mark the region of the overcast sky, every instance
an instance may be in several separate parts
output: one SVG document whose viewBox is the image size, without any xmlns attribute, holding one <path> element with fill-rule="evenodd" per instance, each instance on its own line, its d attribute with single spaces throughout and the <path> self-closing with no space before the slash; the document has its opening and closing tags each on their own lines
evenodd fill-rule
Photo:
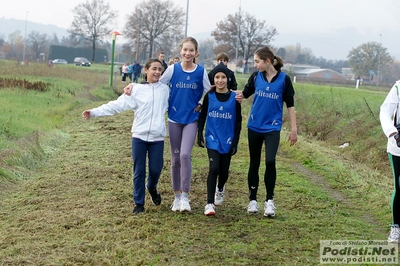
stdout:
<svg viewBox="0 0 400 266">
<path fill-rule="evenodd" d="M 288 45 L 295 45 L 297 41 L 304 47 L 310 48 L 316 56 L 321 56 L 328 59 L 346 59 L 347 52 L 363 43 L 370 41 L 381 42 L 384 47 L 388 48 L 388 52 L 400 60 L 400 0 L 278 0 L 189 0 L 188 35 L 195 35 L 202 32 L 209 32 L 216 28 L 216 23 L 225 19 L 229 14 L 233 14 L 241 8 L 242 12 L 247 12 L 253 15 L 259 20 L 265 20 L 267 24 L 276 27 L 278 34 L 272 44 L 278 47 Z M 80 0 L 43 0 L 37 1 L 25 0 L 9 1 L 0 7 L 0 17 L 26 20 L 46 24 L 53 24 L 65 28 L 69 28 L 73 19 L 73 8 L 86 1 Z M 109 0 L 112 9 L 118 11 L 119 16 L 115 28 L 123 33 L 123 28 L 130 13 L 134 10 L 135 4 L 140 2 L 133 0 Z M 177 6 L 182 7 L 185 12 L 188 0 L 170 0 Z M 342 35 L 345 28 L 355 28 L 357 34 Z"/>
</svg>

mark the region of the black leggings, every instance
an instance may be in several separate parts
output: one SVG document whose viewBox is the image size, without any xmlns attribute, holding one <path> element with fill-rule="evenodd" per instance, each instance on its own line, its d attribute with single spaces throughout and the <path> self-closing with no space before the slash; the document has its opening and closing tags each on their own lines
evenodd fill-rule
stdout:
<svg viewBox="0 0 400 266">
<path fill-rule="evenodd" d="M 261 158 L 262 146 L 264 142 L 265 146 L 265 166 L 264 181 L 266 189 L 266 201 L 274 198 L 274 191 L 276 179 L 276 156 L 279 144 L 280 138 L 280 131 L 276 131 L 265 133 L 258 133 L 249 129 L 248 130 L 248 140 L 250 156 L 250 165 L 248 173 L 248 180 L 249 196 L 250 200 L 257 200 L 257 194 L 259 183 L 259 170 Z"/>
<path fill-rule="evenodd" d="M 397 224 L 400 225 L 400 179 L 400 157 L 396 156 L 393 155 L 389 153 L 389 158 L 392 169 L 392 171 L 394 179 L 394 191 L 393 191 L 391 204 L 392 210 L 393 224 Z"/>
<path fill-rule="evenodd" d="M 218 179 L 218 189 L 222 189 L 228 179 L 229 170 L 231 159 L 231 153 L 225 154 L 220 154 L 217 150 L 207 149 L 209 160 L 209 172 L 207 180 L 207 203 L 214 203 L 214 199 L 215 191 L 217 183 L 217 177 Z"/>
</svg>

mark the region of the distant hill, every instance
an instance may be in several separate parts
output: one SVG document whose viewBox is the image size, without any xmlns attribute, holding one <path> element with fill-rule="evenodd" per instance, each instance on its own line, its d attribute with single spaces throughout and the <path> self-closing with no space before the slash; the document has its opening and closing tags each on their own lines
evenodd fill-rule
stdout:
<svg viewBox="0 0 400 266">
<path fill-rule="evenodd" d="M 0 18 L 0 34 L 8 41 L 8 36 L 18 30 L 20 31 L 23 37 L 25 33 L 25 23 L 26 25 L 26 34 L 28 35 L 30 32 L 35 31 L 49 35 L 51 38 L 55 34 L 57 35 L 58 39 L 60 39 L 65 36 L 66 38 L 69 35 L 66 29 L 59 27 L 55 25 L 49 25 L 32 22 L 23 20 L 12 19 L 8 19 L 4 18 Z"/>
</svg>

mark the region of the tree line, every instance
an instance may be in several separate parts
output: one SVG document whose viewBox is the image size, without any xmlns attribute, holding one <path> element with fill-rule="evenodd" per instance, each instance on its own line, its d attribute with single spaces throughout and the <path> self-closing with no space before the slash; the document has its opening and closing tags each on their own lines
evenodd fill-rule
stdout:
<svg viewBox="0 0 400 266">
<path fill-rule="evenodd" d="M 248 66 L 256 50 L 263 46 L 269 46 L 286 62 L 297 64 L 308 64 L 341 72 L 342 68 L 352 68 L 354 75 L 366 78 L 392 82 L 400 76 L 400 63 L 388 53 L 386 48 L 377 42 L 364 43 L 350 51 L 346 60 L 327 60 L 321 57 L 314 56 L 311 49 L 302 47 L 298 44 L 281 47 L 273 47 L 273 41 L 278 32 L 275 27 L 247 12 L 238 12 L 229 15 L 218 23 L 208 39 L 199 41 L 200 61 L 213 60 L 218 53 L 225 52 L 237 66 Z M 127 41 L 120 48 L 124 61 L 139 61 L 143 62 L 163 51 L 169 57 L 179 55 L 179 44 L 184 37 L 185 18 L 186 14 L 182 7 L 177 6 L 171 0 L 143 0 L 137 3 L 131 14 L 127 17 L 123 33 Z M 19 59 L 25 41 L 30 57 L 35 60 L 39 59 L 41 54 L 48 54 L 49 45 L 60 45 L 76 47 L 90 47 L 92 52 L 90 60 L 94 61 L 97 48 L 107 49 L 111 55 L 110 35 L 118 13 L 110 8 L 110 4 L 101 0 L 90 0 L 78 5 L 73 9 L 74 17 L 68 30 L 70 36 L 59 41 L 56 35 L 50 36 L 33 31 L 29 34 L 26 41 L 22 38 L 21 33 L 17 31 L 9 36 L 7 42 L 0 33 L 0 51 L 7 59 Z"/>
</svg>

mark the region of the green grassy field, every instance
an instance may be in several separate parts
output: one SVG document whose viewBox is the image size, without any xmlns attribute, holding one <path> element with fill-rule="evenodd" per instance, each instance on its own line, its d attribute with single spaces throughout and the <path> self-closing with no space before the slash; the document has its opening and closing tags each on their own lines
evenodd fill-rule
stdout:
<svg viewBox="0 0 400 266">
<path fill-rule="evenodd" d="M 195 146 L 193 153 L 193 173 L 190 199 L 193 212 L 187 214 L 173 213 L 169 208 L 173 200 L 171 188 L 169 146 L 166 138 L 164 167 L 159 186 L 164 202 L 159 206 L 154 206 L 147 195 L 144 215 L 133 216 L 132 190 L 131 127 L 133 115 L 130 111 L 114 116 L 83 121 L 80 115 L 83 110 L 94 107 L 117 97 L 108 86 L 108 69 L 106 65 L 90 69 L 68 67 L 51 69 L 37 65 L 34 70 L 29 68 L 18 67 L 18 77 L 1 69 L 0 77 L 11 76 L 17 78 L 30 77 L 52 83 L 48 92 L 33 92 L 20 88 L 0 88 L 2 103 L 0 107 L 2 145 L 0 151 L 0 265 L 319 265 L 319 241 L 327 239 L 368 240 L 386 240 L 391 220 L 389 202 L 393 183 L 385 149 L 386 140 L 376 119 L 381 104 L 389 88 L 379 91 L 296 84 L 296 107 L 300 137 L 298 143 L 292 148 L 287 142 L 288 132 L 284 129 L 277 160 L 278 175 L 275 196 L 277 216 L 272 219 L 262 217 L 262 210 L 256 215 L 248 215 L 245 210 L 248 203 L 247 172 L 249 162 L 246 124 L 251 98 L 243 101 L 243 128 L 238 152 L 232 160 L 225 201 L 214 217 L 204 217 L 203 212 L 206 201 L 206 181 L 208 169 L 206 149 Z M 266 192 L 261 183 L 258 199 L 261 208 Z M 344 150 L 337 147 L 347 141 L 351 145 Z M 243 85 L 246 79 L 238 77 L 239 84 Z M 265 170 L 262 163 L 260 174 Z M 124 86 L 118 84 L 119 91 Z"/>
</svg>

